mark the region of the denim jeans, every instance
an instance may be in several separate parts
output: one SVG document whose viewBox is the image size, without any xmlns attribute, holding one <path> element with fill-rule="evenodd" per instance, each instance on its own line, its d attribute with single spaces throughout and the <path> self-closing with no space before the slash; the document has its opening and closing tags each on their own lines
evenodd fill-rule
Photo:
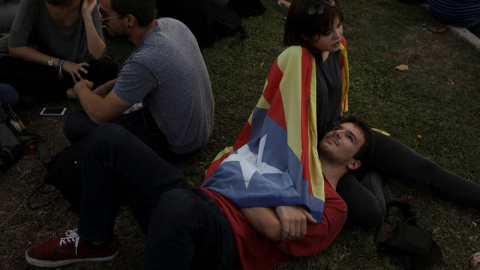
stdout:
<svg viewBox="0 0 480 270">
<path fill-rule="evenodd" d="M 473 182 L 444 169 L 434 162 L 427 159 L 417 153 L 399 141 L 389 136 L 386 136 L 378 132 L 374 132 L 374 153 L 371 162 L 360 168 L 361 172 L 350 173 L 344 176 L 339 182 L 337 187 L 337 191 L 346 202 L 349 209 L 349 222 L 366 227 L 374 227 L 382 223 L 385 211 L 385 204 L 382 191 L 378 187 L 380 181 L 374 181 L 370 178 L 365 182 L 352 181 L 352 177 L 359 179 L 363 179 L 367 172 L 375 171 L 385 176 L 391 177 L 396 180 L 408 180 L 417 183 L 424 184 L 430 188 L 439 196 L 462 205 L 475 208 L 480 210 L 480 184 Z M 366 185 L 372 185 L 373 188 L 367 188 Z"/>
<path fill-rule="evenodd" d="M 174 189 L 163 194 L 152 217 L 146 240 L 145 250 L 144 269 L 234 269 L 238 261 L 238 254 L 237 247 L 231 224 L 215 203 L 199 190 Z"/>
<path fill-rule="evenodd" d="M 115 124 L 106 124 L 97 128 L 88 136 L 84 142 L 83 184 L 80 211 L 80 218 L 78 232 L 82 239 L 92 242 L 103 241 L 112 237 L 114 230 L 114 223 L 117 211 L 121 204 L 129 205 L 143 232 L 147 233 L 150 217 L 154 210 L 161 195 L 170 189 L 191 189 L 180 171 L 161 158 L 152 150 L 137 138 L 122 127 Z"/>
</svg>

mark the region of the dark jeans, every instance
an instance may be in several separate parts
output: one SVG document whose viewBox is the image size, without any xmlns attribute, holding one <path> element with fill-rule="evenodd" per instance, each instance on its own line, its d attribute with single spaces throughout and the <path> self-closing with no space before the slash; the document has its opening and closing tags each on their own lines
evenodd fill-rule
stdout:
<svg viewBox="0 0 480 270">
<path fill-rule="evenodd" d="M 146 241 L 145 252 L 144 269 L 234 269 L 238 261 L 238 252 L 232 228 L 230 223 L 215 203 L 199 190 L 192 190 L 176 189 L 164 193 L 158 203 L 156 211 L 152 217 Z"/>
<path fill-rule="evenodd" d="M 423 157 L 397 140 L 374 131 L 374 153 L 371 163 L 363 166 L 362 171 L 354 174 L 350 173 L 343 177 L 339 182 L 337 187 L 337 191 L 347 203 L 349 210 L 349 222 L 362 226 L 369 227 L 374 227 L 382 223 L 385 210 L 385 205 L 383 194 L 378 187 L 381 183 L 380 176 L 376 176 L 377 179 L 367 178 L 360 183 L 357 181 L 352 181 L 353 177 L 360 179 L 364 178 L 367 171 L 374 171 L 397 180 L 408 180 L 417 183 L 423 184 L 429 187 L 438 195 L 444 198 L 469 207 L 480 209 L 480 184 L 468 180 L 444 169 L 434 162 Z M 370 185 L 370 188 L 366 188 L 365 185 Z"/>
<path fill-rule="evenodd" d="M 59 80 L 58 67 L 52 67 L 23 60 L 19 58 L 8 55 L 0 58 L 0 82 L 7 83 L 13 86 L 20 94 L 40 98 L 46 100 L 58 100 L 66 98 L 66 90 L 74 86 L 74 82 L 70 74 L 63 70 L 63 79 Z M 82 77 L 93 82 L 95 87 L 99 86 L 117 77 L 118 73 L 118 68 L 116 64 L 108 58 L 104 58 L 100 60 L 92 60 L 88 62 L 90 66 L 86 68 L 89 74 L 84 74 Z"/>
<path fill-rule="evenodd" d="M 170 150 L 167 138 L 163 133 L 159 131 L 148 109 L 143 109 L 126 114 L 122 114 L 115 118 L 112 122 L 121 125 L 152 149 L 160 156 L 170 162 L 176 162 L 182 158 L 186 158 L 186 155 L 176 155 Z M 88 136 L 88 135 L 99 126 L 91 120 L 84 110 L 77 110 L 68 116 L 65 122 L 64 128 L 64 132 L 66 136 L 71 142 L 75 142 Z"/>
<path fill-rule="evenodd" d="M 180 171 L 154 153 L 151 149 L 122 127 L 115 124 L 105 124 L 94 130 L 86 139 L 84 143 L 84 158 L 82 199 L 80 209 L 80 218 L 78 230 L 80 236 L 86 241 L 94 242 L 109 239 L 113 236 L 115 216 L 121 204 L 126 204 L 130 206 L 135 217 L 144 233 L 147 233 L 150 217 L 154 210 L 161 195 L 170 189 L 191 189 Z"/>
</svg>

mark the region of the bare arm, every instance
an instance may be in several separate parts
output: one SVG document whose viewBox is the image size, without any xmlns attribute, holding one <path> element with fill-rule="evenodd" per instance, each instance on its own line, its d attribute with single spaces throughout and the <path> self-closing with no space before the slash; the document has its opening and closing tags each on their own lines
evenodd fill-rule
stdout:
<svg viewBox="0 0 480 270">
<path fill-rule="evenodd" d="M 9 47 L 9 51 L 11 55 L 15 56 L 27 61 L 37 63 L 37 64 L 48 65 L 48 61 L 50 58 L 50 56 L 40 52 L 30 47 L 25 46 L 23 47 Z M 57 64 L 59 60 L 58 58 L 54 58 L 54 63 Z"/>
<path fill-rule="evenodd" d="M 281 239 L 283 241 L 302 240 L 307 232 L 307 220 L 313 223 L 318 223 L 311 215 L 308 211 L 299 206 L 275 206 L 275 211 L 282 225 Z"/>
<path fill-rule="evenodd" d="M 304 208 L 297 206 L 278 206 L 274 208 L 257 207 L 245 208 L 240 209 L 252 226 L 272 241 L 294 241 L 303 239 L 307 232 L 307 220 L 313 223 L 318 223 Z"/>
<path fill-rule="evenodd" d="M 98 18 L 92 18 L 92 12 L 94 8 L 95 8 L 97 4 L 97 0 L 84 0 L 82 6 L 82 13 L 83 19 L 85 26 L 88 46 L 88 50 L 92 56 L 97 59 L 103 56 L 104 52 L 105 54 L 106 47 L 105 43 L 98 33 L 96 29 L 93 20 Z"/>
<path fill-rule="evenodd" d="M 15 56 L 27 61 L 32 62 L 43 65 L 48 65 L 48 61 L 52 57 L 27 46 L 23 47 L 9 47 L 9 51 L 11 55 Z M 80 72 L 81 70 L 84 74 L 88 73 L 84 67 L 89 65 L 86 63 L 77 63 L 68 61 L 64 61 L 63 69 L 70 74 L 75 82 L 79 79 L 83 79 Z M 53 67 L 58 67 L 60 59 L 53 56 Z"/>
<path fill-rule="evenodd" d="M 241 212 L 245 215 L 247 219 L 253 227 L 268 238 L 273 241 L 280 241 L 281 239 L 282 226 L 278 217 L 274 210 L 272 208 L 258 207 L 250 207 L 248 208 L 240 208 Z"/>
<path fill-rule="evenodd" d="M 102 97 L 105 97 L 113 88 L 117 82 L 118 81 L 118 77 L 114 79 L 109 81 L 93 90 L 92 92 Z"/>
<path fill-rule="evenodd" d="M 92 121 L 97 124 L 101 124 L 106 123 L 112 120 L 133 105 L 133 104 L 126 102 L 116 95 L 114 91 L 110 91 L 110 93 L 104 98 L 94 93 L 90 90 L 94 83 L 84 80 L 82 80 L 75 84 L 74 90 L 83 108 L 86 112 Z"/>
</svg>

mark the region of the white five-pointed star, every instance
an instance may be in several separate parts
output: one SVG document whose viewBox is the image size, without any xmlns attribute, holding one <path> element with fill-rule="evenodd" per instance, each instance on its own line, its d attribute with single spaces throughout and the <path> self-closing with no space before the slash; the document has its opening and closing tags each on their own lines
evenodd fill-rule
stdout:
<svg viewBox="0 0 480 270">
<path fill-rule="evenodd" d="M 260 141 L 258 155 L 257 155 L 250 151 L 248 144 L 245 145 L 236 151 L 236 153 L 231 155 L 226 159 L 222 162 L 226 162 L 239 161 L 245 183 L 247 189 L 254 172 L 257 172 L 261 174 L 270 173 L 284 173 L 278 169 L 263 162 L 262 161 L 265 144 L 266 139 L 267 135 L 264 135 Z"/>
</svg>

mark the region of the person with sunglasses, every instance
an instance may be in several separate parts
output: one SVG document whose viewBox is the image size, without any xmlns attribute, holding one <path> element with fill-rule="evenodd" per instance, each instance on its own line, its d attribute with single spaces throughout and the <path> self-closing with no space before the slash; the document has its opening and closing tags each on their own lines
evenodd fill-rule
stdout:
<svg viewBox="0 0 480 270">
<path fill-rule="evenodd" d="M 317 118 L 316 127 L 319 138 L 339 121 L 340 116 L 348 110 L 348 101 L 349 79 L 347 49 L 346 42 L 343 36 L 342 14 L 337 1 L 331 0 L 295 0 L 290 7 L 285 27 L 284 43 L 289 46 L 277 59 L 271 69 L 267 79 L 268 84 L 279 80 L 278 85 L 286 87 L 291 91 L 299 91 L 303 87 L 307 87 L 316 92 L 316 106 Z M 374 151 L 371 161 L 354 173 L 348 173 L 339 182 L 337 191 L 348 204 L 348 221 L 363 227 L 376 227 L 383 222 L 386 208 L 382 188 L 382 181 L 386 176 L 401 180 L 407 180 L 427 185 L 431 188 L 440 196 L 469 207 L 480 209 L 480 185 L 450 172 L 444 169 L 437 164 L 423 157 L 397 140 L 380 132 L 374 132 Z M 313 81 L 312 85 L 291 84 L 292 78 L 307 77 Z"/>
<path fill-rule="evenodd" d="M 116 77 L 118 72 L 118 66 L 112 61 L 105 57 L 106 47 L 102 30 L 102 24 L 99 18 L 96 0 L 26 0 L 21 2 L 10 32 L 9 43 L 10 56 L 0 58 L 0 81 L 10 84 L 19 91 L 20 95 L 26 95 L 48 100 L 56 100 L 68 97 L 74 97 L 73 88 L 74 83 L 84 78 L 93 81 L 96 85 L 100 85 Z"/>
</svg>

